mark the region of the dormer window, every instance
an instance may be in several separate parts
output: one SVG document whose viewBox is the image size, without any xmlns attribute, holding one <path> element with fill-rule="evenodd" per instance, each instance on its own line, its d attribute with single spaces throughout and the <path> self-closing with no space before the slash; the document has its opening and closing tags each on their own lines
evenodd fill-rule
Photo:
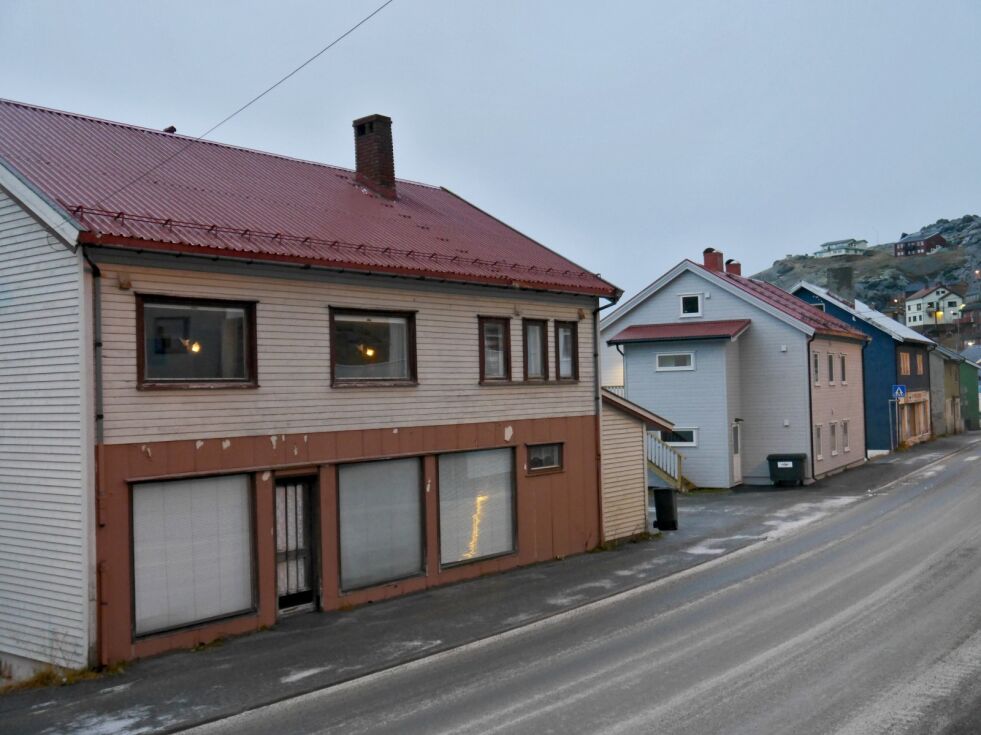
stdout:
<svg viewBox="0 0 981 735">
<path fill-rule="evenodd" d="M 680 297 L 680 316 L 683 318 L 698 317 L 702 316 L 702 294 L 682 294 Z"/>
</svg>

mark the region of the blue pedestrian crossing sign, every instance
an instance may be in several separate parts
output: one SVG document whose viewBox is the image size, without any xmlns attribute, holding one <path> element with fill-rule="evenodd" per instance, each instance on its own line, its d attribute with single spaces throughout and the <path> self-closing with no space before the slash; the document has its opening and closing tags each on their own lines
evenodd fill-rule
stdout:
<svg viewBox="0 0 981 735">
<path fill-rule="evenodd" d="M 892 397 L 896 399 L 905 398 L 907 394 L 907 385 L 892 385 Z"/>
</svg>

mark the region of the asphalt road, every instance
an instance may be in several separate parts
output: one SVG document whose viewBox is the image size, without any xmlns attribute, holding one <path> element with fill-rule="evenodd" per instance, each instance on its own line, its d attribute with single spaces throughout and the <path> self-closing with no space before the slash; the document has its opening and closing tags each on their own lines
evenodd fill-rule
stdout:
<svg viewBox="0 0 981 735">
<path fill-rule="evenodd" d="M 496 637 L 320 691 L 287 700 L 197 728 L 194 733 L 448 733 L 686 733 L 697 734 L 981 732 L 973 713 L 981 693 L 981 446 L 976 446 L 910 475 L 871 498 L 789 535 L 752 546 L 681 574 Z"/>
</svg>

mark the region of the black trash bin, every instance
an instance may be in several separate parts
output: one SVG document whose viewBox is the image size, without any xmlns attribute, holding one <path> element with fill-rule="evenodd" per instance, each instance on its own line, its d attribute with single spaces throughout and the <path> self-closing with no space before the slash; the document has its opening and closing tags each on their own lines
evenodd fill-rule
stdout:
<svg viewBox="0 0 981 735">
<path fill-rule="evenodd" d="M 805 477 L 805 468 L 806 454 L 801 453 L 797 454 L 771 454 L 767 456 L 769 467 L 770 478 L 774 485 L 780 485 L 785 483 L 803 485 Z"/>
<path fill-rule="evenodd" d="M 655 504 L 656 519 L 655 526 L 660 530 L 677 530 L 678 526 L 678 519 L 676 495 L 673 488 L 657 488 L 653 488 Z"/>
</svg>

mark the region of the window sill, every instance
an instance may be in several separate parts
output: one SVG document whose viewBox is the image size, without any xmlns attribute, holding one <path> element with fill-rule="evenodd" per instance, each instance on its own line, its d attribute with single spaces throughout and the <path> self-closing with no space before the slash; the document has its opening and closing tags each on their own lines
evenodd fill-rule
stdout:
<svg viewBox="0 0 981 735">
<path fill-rule="evenodd" d="M 681 319 L 686 319 L 699 318 L 703 317 L 703 314 L 699 313 L 700 314 L 683 314 L 679 315 L 680 320 Z"/>
<path fill-rule="evenodd" d="M 352 389 L 375 388 L 416 387 L 420 383 L 416 380 L 342 380 L 340 381 L 331 381 L 331 388 L 345 389 L 352 388 Z"/>
<path fill-rule="evenodd" d="M 555 467 L 553 468 L 530 469 L 526 470 L 526 477 L 533 477 L 558 474 L 565 472 L 565 467 Z"/>
<path fill-rule="evenodd" d="M 516 556 L 518 552 L 516 548 L 511 550 L 470 559 L 465 559 L 454 562 L 440 563 L 440 571 L 457 568 L 463 566 L 490 560 L 500 559 L 511 556 Z"/>
<path fill-rule="evenodd" d="M 186 382 L 162 383 L 146 382 L 137 384 L 137 390 L 142 391 L 175 390 L 244 390 L 257 389 L 261 386 L 256 382 L 239 383 L 217 382 Z"/>
<path fill-rule="evenodd" d="M 149 639 L 183 633 L 189 631 L 204 628 L 214 624 L 237 619 L 242 619 L 250 617 L 257 617 L 258 613 L 257 607 L 228 613 L 175 626 L 140 633 L 132 632 L 131 641 L 136 644 Z"/>
</svg>

